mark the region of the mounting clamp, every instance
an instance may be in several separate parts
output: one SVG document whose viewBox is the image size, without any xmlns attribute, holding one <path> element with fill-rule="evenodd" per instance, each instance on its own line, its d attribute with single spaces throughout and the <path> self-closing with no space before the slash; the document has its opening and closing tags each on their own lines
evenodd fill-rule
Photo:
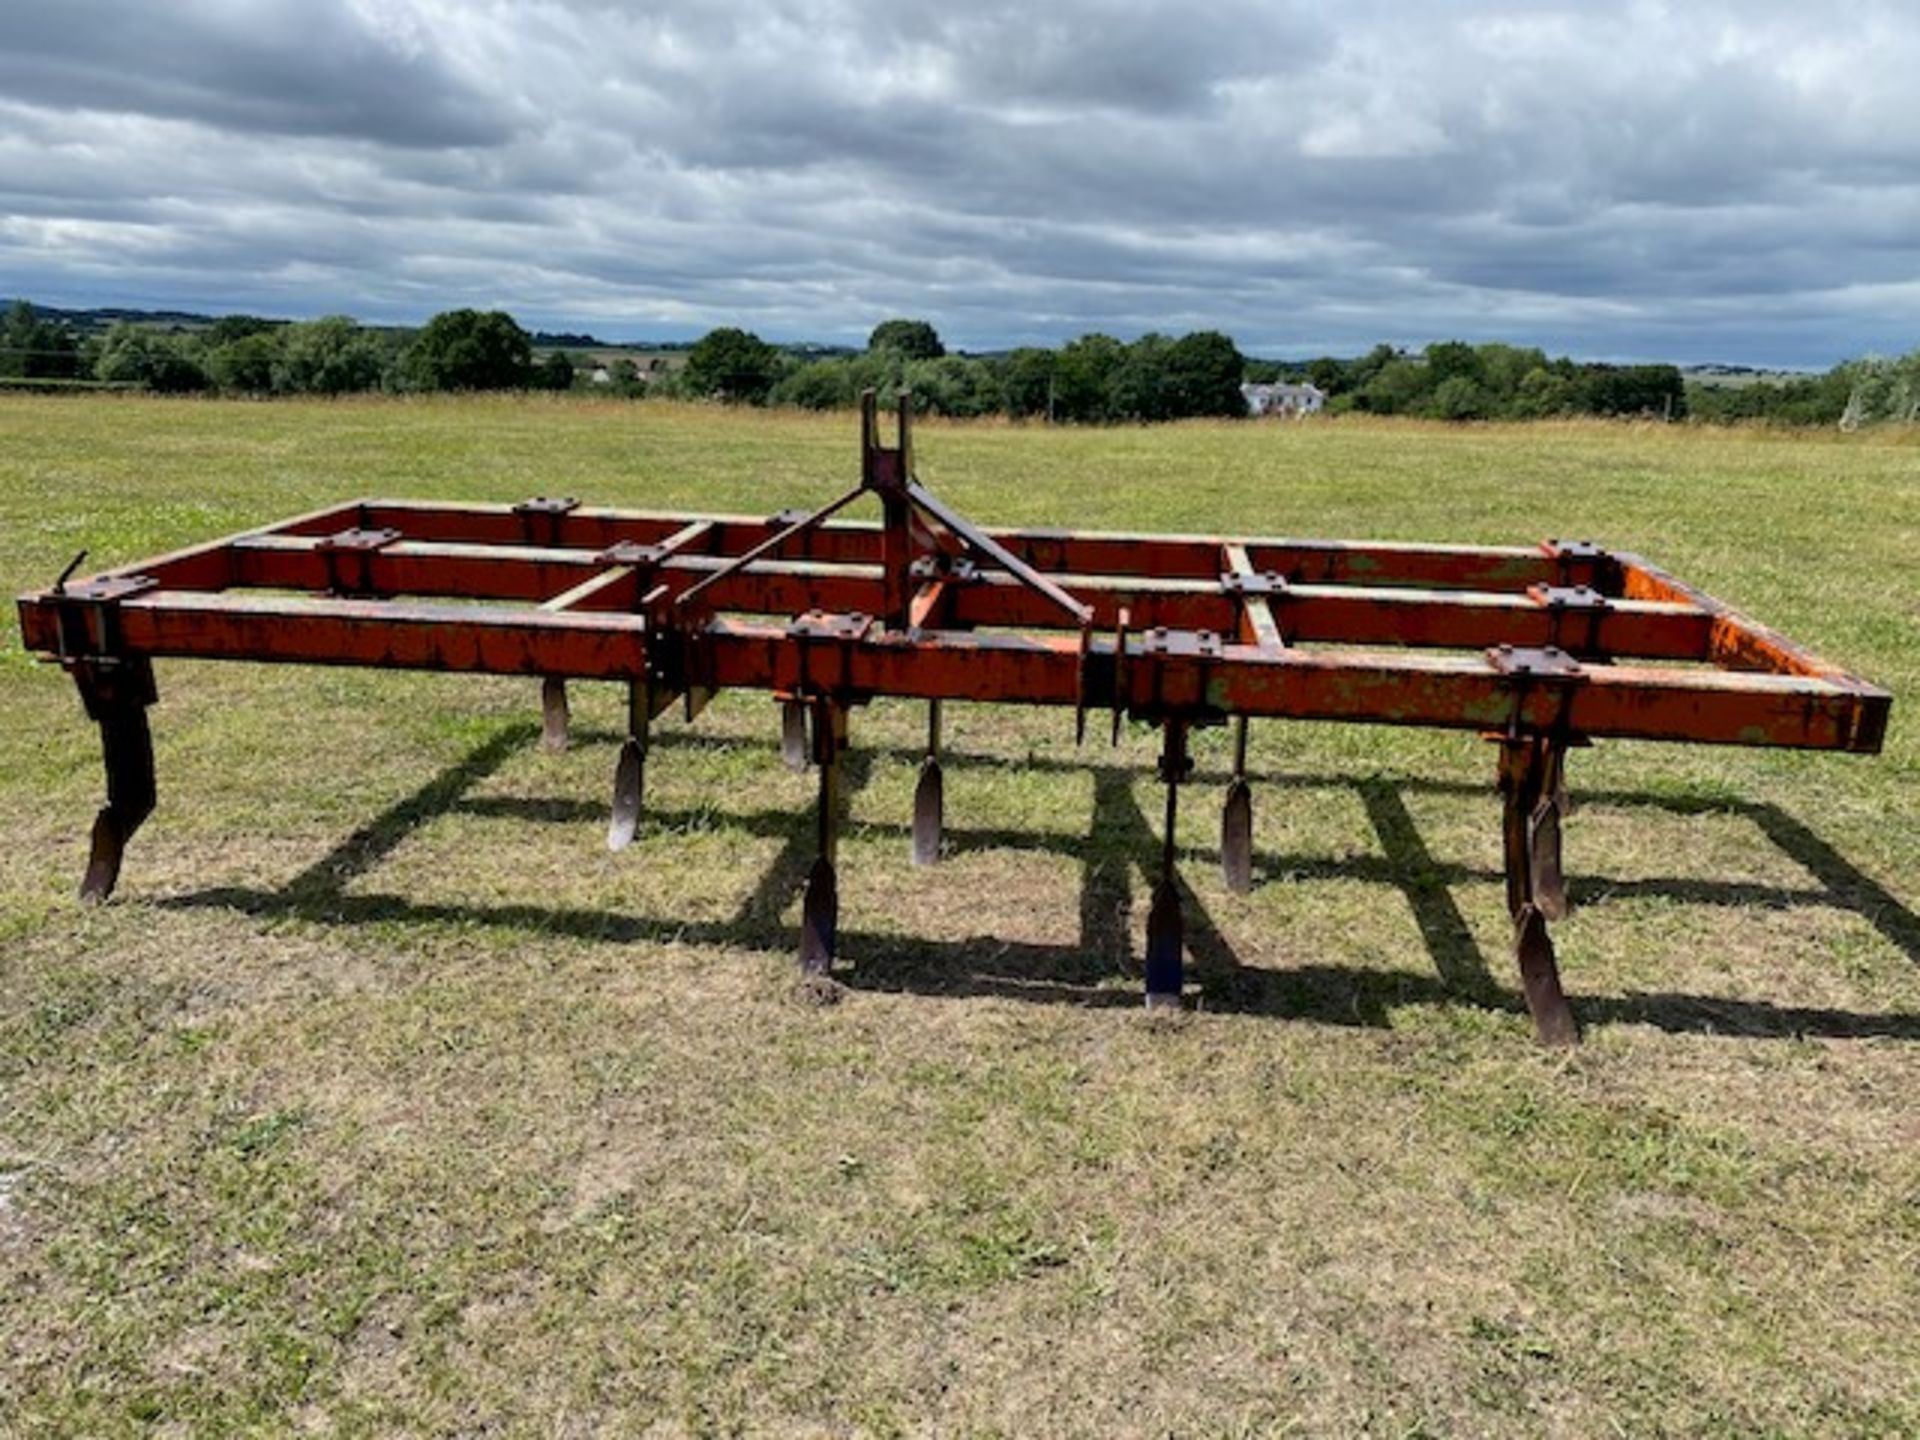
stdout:
<svg viewBox="0 0 1920 1440">
<path fill-rule="evenodd" d="M 377 593 L 372 581 L 371 556 L 401 539 L 401 531 L 389 528 L 350 528 L 322 538 L 315 547 L 325 560 L 329 591 L 339 596 L 364 597 Z"/>
<path fill-rule="evenodd" d="M 1496 674 L 1512 680 L 1513 703 L 1504 737 L 1515 740 L 1528 727 L 1545 734 L 1566 732 L 1571 691 L 1586 680 L 1586 671 L 1574 657 L 1556 646 L 1524 647 L 1503 644 L 1486 650 L 1487 663 Z M 1529 694 L 1537 688 L 1549 691 L 1557 696 L 1554 714 L 1548 725 L 1527 727 L 1521 723 Z"/>
</svg>

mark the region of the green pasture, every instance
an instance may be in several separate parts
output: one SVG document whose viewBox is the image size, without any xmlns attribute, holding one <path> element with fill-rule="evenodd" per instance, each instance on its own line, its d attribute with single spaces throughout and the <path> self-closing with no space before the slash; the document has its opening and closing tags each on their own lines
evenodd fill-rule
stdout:
<svg viewBox="0 0 1920 1440">
<path fill-rule="evenodd" d="M 906 841 L 921 713 L 896 703 L 855 714 L 837 1006 L 800 1003 L 792 954 L 811 837 L 811 781 L 779 766 L 776 710 L 764 697 L 724 695 L 694 727 L 668 721 L 652 758 L 642 838 L 616 857 L 603 844 L 621 703 L 610 687 L 576 687 L 574 748 L 540 753 L 536 684 L 483 678 L 162 662 L 154 721 L 161 798 L 105 908 L 73 903 L 101 781 L 97 741 L 66 678 L 22 653 L 10 605 L 0 638 L 0 1435 L 1914 1435 L 1920 1428 L 1920 452 L 1911 435 L 1770 434 L 1589 423 L 1459 428 L 1345 421 L 1103 429 L 926 424 L 917 434 L 921 478 L 984 523 L 1513 543 L 1575 535 L 1637 550 L 1894 691 L 1893 726 L 1880 757 L 1604 743 L 1575 756 L 1566 855 L 1576 912 L 1555 933 L 1587 1044 L 1566 1055 L 1535 1047 L 1509 962 L 1490 747 L 1470 735 L 1308 725 L 1255 727 L 1256 891 L 1240 898 L 1220 884 L 1215 847 L 1225 734 L 1206 732 L 1178 835 L 1191 896 L 1189 1009 L 1165 1022 L 1138 1008 L 1142 939 L 1161 800 L 1147 731 L 1075 748 L 1068 714 L 976 709 L 951 713 L 947 860 L 915 871 Z M 255 403 L 0 394 L 0 579 L 10 593 L 45 585 L 84 547 L 95 569 L 362 494 L 502 500 L 565 492 L 595 503 L 763 513 L 825 501 L 855 473 L 853 419 L 554 398 Z"/>
</svg>

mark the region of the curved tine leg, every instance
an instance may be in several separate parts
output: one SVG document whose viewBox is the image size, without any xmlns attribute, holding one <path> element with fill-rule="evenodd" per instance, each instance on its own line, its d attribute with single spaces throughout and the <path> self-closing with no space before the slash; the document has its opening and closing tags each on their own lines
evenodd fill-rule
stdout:
<svg viewBox="0 0 1920 1440">
<path fill-rule="evenodd" d="M 568 750 L 570 717 L 568 697 L 565 681 L 557 677 L 546 677 L 542 683 L 542 748 L 549 753 L 560 753 Z"/>
<path fill-rule="evenodd" d="M 783 762 L 790 771 L 801 774 L 806 769 L 809 757 L 806 705 L 798 700 L 787 700 L 782 703 L 781 720 L 781 753 Z"/>
<path fill-rule="evenodd" d="M 1562 843 L 1561 810 L 1557 801 L 1545 800 L 1532 818 L 1530 829 L 1530 861 L 1532 900 L 1546 918 L 1552 920 L 1564 919 L 1570 910 L 1562 868 Z"/>
<path fill-rule="evenodd" d="M 944 779 L 939 757 L 941 737 L 941 709 L 939 700 L 929 701 L 929 734 L 927 754 L 921 768 L 914 796 L 912 832 L 912 859 L 915 866 L 929 866 L 938 861 L 942 841 L 944 812 Z"/>
<path fill-rule="evenodd" d="M 132 662 L 114 694 L 92 678 L 81 679 L 83 698 L 100 727 L 107 784 L 107 802 L 98 812 L 91 831 L 89 861 L 78 893 L 83 904 L 100 904 L 110 897 L 117 884 L 126 843 L 155 807 L 156 787 L 151 735 L 145 707 L 152 697 L 151 669 L 143 663 Z"/>
<path fill-rule="evenodd" d="M 79 898 L 83 904 L 96 905 L 104 903 L 116 888 L 127 838 L 110 805 L 100 807 L 91 830 L 89 858 L 79 890 Z"/>
<path fill-rule="evenodd" d="M 844 748 L 844 713 L 829 701 L 818 702 L 812 718 L 819 783 L 816 819 L 819 852 L 810 870 L 803 903 L 799 958 L 804 982 L 827 978 L 837 950 L 838 895 L 836 865 L 839 813 L 841 802 L 841 754 Z"/>
<path fill-rule="evenodd" d="M 1557 1046 L 1576 1044 L 1581 1035 L 1563 989 L 1544 911 L 1534 900 L 1538 881 L 1532 865 L 1537 831 L 1533 819 L 1540 807 L 1545 746 L 1531 739 L 1504 743 L 1501 758 L 1501 787 L 1503 802 L 1503 844 L 1508 902 L 1514 925 L 1514 953 L 1526 1002 L 1541 1044 Z"/>
<path fill-rule="evenodd" d="M 1569 912 L 1562 865 L 1562 822 L 1566 811 L 1565 748 L 1551 742 L 1542 742 L 1539 749 L 1538 796 L 1529 822 L 1531 898 L 1549 920 L 1563 919 Z"/>
</svg>

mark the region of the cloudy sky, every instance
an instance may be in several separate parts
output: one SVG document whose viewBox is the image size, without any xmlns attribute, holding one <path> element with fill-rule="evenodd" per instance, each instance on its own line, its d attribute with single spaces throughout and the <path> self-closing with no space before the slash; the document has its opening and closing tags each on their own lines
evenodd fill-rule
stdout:
<svg viewBox="0 0 1920 1440">
<path fill-rule="evenodd" d="M 506 307 L 529 325 L 590 329 L 608 338 L 679 337 L 736 322 L 776 339 L 851 340 L 893 313 L 932 318 L 951 344 L 983 349 L 1078 335 L 1222 327 L 1253 353 L 1290 355 L 1450 337 L 1517 340 L 1583 356 L 1823 365 L 1852 354 L 1920 347 L 1920 3 L 1704 0 L 1668 4 L 1389 0 L 1144 3 L 819 0 L 491 3 L 445 0 L 0 0 L 0 291 L 66 305 L 121 304 L 413 321 L 456 304 Z"/>
</svg>

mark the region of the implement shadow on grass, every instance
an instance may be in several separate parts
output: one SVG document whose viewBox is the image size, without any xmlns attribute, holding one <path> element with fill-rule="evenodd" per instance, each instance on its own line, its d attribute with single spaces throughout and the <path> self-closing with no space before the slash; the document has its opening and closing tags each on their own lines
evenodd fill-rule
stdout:
<svg viewBox="0 0 1920 1440">
<path fill-rule="evenodd" d="M 783 842 L 733 917 L 696 923 L 575 907 L 417 902 L 398 895 L 346 892 L 414 832 L 442 815 L 462 813 L 546 823 L 605 825 L 607 806 L 575 800 L 471 796 L 468 792 L 533 744 L 537 727 L 519 724 L 503 730 L 350 835 L 276 891 L 223 886 L 163 899 L 165 908 L 220 908 L 338 925 L 399 922 L 484 924 L 614 943 L 671 942 L 732 946 L 791 955 L 798 931 L 782 919 L 814 860 L 812 809 L 725 814 L 648 810 L 643 836 L 698 823 Z M 1519 993 L 1495 974 L 1451 892 L 1458 885 L 1500 884 L 1499 871 L 1439 860 L 1427 849 L 1404 795 L 1487 796 L 1485 787 L 1379 776 L 1254 775 L 1256 791 L 1351 791 L 1359 800 L 1384 853 L 1341 857 L 1256 852 L 1257 881 L 1344 880 L 1399 891 L 1436 973 L 1315 965 L 1271 969 L 1244 965 L 1199 895 L 1179 881 L 1201 1008 L 1341 1025 L 1388 1027 L 1395 1007 L 1465 1005 L 1519 1015 Z M 1157 874 L 1160 839 L 1135 795 L 1139 783 L 1154 784 L 1152 766 L 1091 765 L 946 751 L 948 772 L 1000 768 L 1092 775 L 1095 800 L 1084 837 L 992 829 L 948 830 L 947 853 L 1011 849 L 1057 853 L 1080 862 L 1079 934 L 1072 944 L 1009 942 L 987 937 L 942 942 L 842 930 L 839 978 L 851 988 L 948 996 L 998 996 L 1042 1003 L 1130 1007 L 1138 1004 L 1132 877 Z M 1583 792 L 1586 805 L 1745 816 L 1818 883 L 1807 887 L 1675 878 L 1573 880 L 1568 888 L 1576 904 L 1655 896 L 1696 905 L 1834 908 L 1861 916 L 1912 962 L 1920 965 L 1920 918 L 1799 820 L 1769 803 L 1611 792 Z M 1674 993 L 1575 994 L 1586 1021 L 1647 1024 L 1670 1032 L 1920 1040 L 1920 1014 L 1868 1014 Z M 846 793 L 864 787 L 879 756 L 917 762 L 918 751 L 867 748 L 847 752 Z M 656 736 L 657 749 L 739 743 L 685 731 Z M 1216 851 L 1185 848 L 1182 866 L 1219 863 Z M 868 825 L 861 833 L 907 841 L 907 826 Z M 575 733 L 580 744 L 613 743 L 611 734 Z M 1195 801 L 1209 794 L 1209 781 L 1198 777 L 1187 791 Z"/>
</svg>

